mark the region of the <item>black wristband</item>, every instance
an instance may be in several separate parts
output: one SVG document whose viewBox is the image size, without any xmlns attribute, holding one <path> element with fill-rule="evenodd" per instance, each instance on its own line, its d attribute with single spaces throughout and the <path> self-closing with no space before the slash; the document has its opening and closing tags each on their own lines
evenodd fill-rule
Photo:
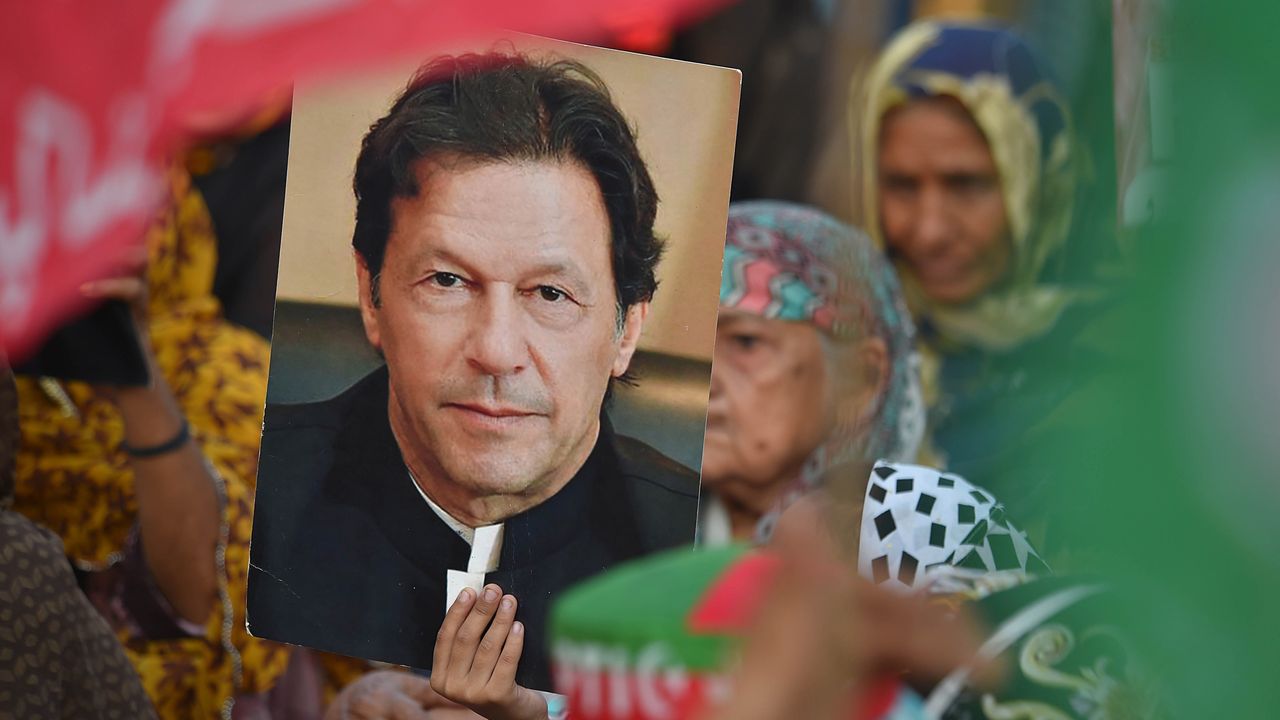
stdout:
<svg viewBox="0 0 1280 720">
<path fill-rule="evenodd" d="M 164 443 L 147 447 L 134 447 L 122 441 L 120 447 L 125 453 L 134 458 L 151 458 L 171 452 L 180 448 L 190 439 L 190 427 L 184 418 L 179 430 L 174 437 Z"/>
</svg>

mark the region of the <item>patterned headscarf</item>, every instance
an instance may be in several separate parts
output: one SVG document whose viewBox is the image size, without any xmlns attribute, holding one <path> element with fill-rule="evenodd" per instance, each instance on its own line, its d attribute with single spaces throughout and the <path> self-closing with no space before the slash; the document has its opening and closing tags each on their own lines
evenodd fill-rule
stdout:
<svg viewBox="0 0 1280 720">
<path fill-rule="evenodd" d="M 1012 246 L 1012 262 L 1007 279 L 997 290 L 961 307 L 932 303 L 906 266 L 900 268 L 909 304 L 946 338 L 990 350 L 1004 350 L 1046 333 L 1077 294 L 1054 284 L 1046 276 L 1046 265 L 1066 241 L 1073 207 L 1075 175 L 1071 118 L 1043 61 L 1014 32 L 992 25 L 923 21 L 911 25 L 895 37 L 867 73 L 854 81 L 849 116 L 853 133 L 852 145 L 860 156 L 863 220 L 877 245 L 884 247 L 878 212 L 878 150 L 881 120 L 891 108 L 915 98 L 949 96 L 963 104 L 987 139 L 1000 176 Z"/>
<path fill-rule="evenodd" d="M 918 360 L 913 350 L 914 329 L 892 268 L 864 234 L 812 208 L 780 202 L 758 201 L 733 204 L 729 212 L 719 305 L 767 318 L 810 323 L 831 339 L 844 340 L 873 335 L 884 340 L 889 360 L 889 378 L 877 409 L 868 428 L 838 427 L 826 447 L 826 465 L 847 461 L 846 454 L 861 453 L 860 459 L 910 460 L 914 457 L 923 434 L 924 414 L 918 379 Z"/>
</svg>

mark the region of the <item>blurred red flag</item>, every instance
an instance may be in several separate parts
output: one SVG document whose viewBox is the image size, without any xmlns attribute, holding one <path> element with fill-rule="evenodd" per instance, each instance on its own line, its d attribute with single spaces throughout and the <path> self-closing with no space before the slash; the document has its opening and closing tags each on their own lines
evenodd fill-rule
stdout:
<svg viewBox="0 0 1280 720">
<path fill-rule="evenodd" d="M 434 48 L 499 26 L 529 33 L 590 42 L 684 24 L 728 0 L 128 0 L 121 2 L 43 0 L 9 4 L 0 18 L 0 349 L 18 361 L 58 324 L 85 306 L 76 289 L 84 282 L 106 274 L 145 227 L 162 196 L 166 159 L 192 130 L 231 125 L 290 82 L 410 56 L 427 58 Z"/>
</svg>

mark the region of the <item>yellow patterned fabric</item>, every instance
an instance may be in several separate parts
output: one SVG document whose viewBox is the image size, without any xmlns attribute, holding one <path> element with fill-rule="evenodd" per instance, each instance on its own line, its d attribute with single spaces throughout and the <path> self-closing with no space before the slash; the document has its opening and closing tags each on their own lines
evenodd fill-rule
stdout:
<svg viewBox="0 0 1280 720">
<path fill-rule="evenodd" d="M 163 719 L 221 717 L 234 695 L 259 693 L 270 689 L 289 663 L 288 647 L 255 639 L 245 633 L 244 606 L 254 486 L 270 345 L 255 334 L 224 321 L 211 289 L 218 251 L 206 207 L 185 176 L 175 175 L 172 185 L 173 201 L 149 230 L 149 328 L 157 363 L 183 409 L 197 443 L 225 486 L 227 534 L 223 582 L 232 617 L 219 604 L 202 635 L 178 640 L 149 640 L 132 627 L 114 628 Z M 120 447 L 124 426 L 115 405 L 99 390 L 84 383 L 52 383 L 19 377 L 18 384 L 22 444 L 17 461 L 14 509 L 59 535 L 68 554 L 82 569 L 103 570 L 119 560 L 135 527 L 137 510 L 132 469 Z"/>
</svg>

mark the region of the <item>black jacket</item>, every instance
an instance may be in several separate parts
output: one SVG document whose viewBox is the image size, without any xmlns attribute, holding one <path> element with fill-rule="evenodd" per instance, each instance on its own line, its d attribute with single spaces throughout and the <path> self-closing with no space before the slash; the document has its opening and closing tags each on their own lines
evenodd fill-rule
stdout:
<svg viewBox="0 0 1280 720">
<path fill-rule="evenodd" d="M 387 373 L 384 366 L 332 400 L 312 404 L 268 407 L 262 444 L 248 587 L 248 623 L 255 636 L 423 669 L 431 667 L 434 638 L 444 614 L 446 569 L 465 569 L 470 547 L 436 516 L 413 486 L 387 418 Z M 599 440 L 586 464 L 562 490 L 541 505 L 506 520 L 499 567 L 485 578 L 518 597 L 518 615 L 528 630 L 517 681 L 526 687 L 551 690 L 545 626 L 550 604 L 561 590 L 628 559 L 693 542 L 698 500 L 697 474 L 640 442 L 616 435 L 603 417 Z"/>
</svg>

